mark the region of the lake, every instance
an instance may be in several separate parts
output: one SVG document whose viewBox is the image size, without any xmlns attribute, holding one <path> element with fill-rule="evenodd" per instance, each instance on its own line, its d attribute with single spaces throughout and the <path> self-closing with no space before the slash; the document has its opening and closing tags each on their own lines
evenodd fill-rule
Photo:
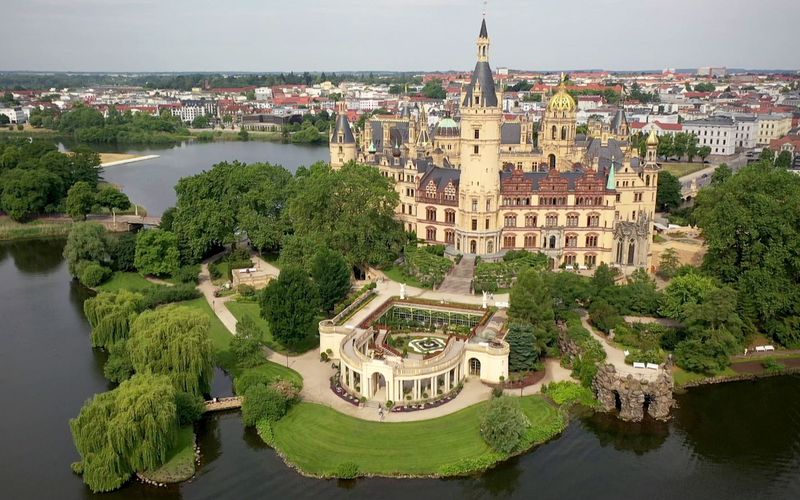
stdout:
<svg viewBox="0 0 800 500">
<path fill-rule="evenodd" d="M 145 155 L 159 155 L 159 158 L 104 168 L 103 179 L 120 186 L 131 199 L 148 210 L 149 215 L 158 216 L 175 203 L 175 194 L 174 187 L 180 178 L 193 175 L 209 169 L 218 162 L 238 160 L 246 163 L 265 162 L 281 165 L 293 173 L 301 166 L 309 166 L 318 161 L 326 161 L 330 158 L 327 146 L 296 145 L 256 141 L 246 142 L 229 141 L 231 142 L 189 142 L 170 148 L 130 149 L 113 151 Z"/>
<path fill-rule="evenodd" d="M 366 479 L 353 481 L 317 480 L 302 477 L 291 469 L 249 429 L 245 429 L 237 412 L 206 417 L 197 427 L 203 458 L 197 476 L 189 482 L 161 490 L 132 482 L 117 492 L 93 496 L 68 466 L 77 459 L 67 421 L 76 415 L 85 399 L 110 387 L 101 374 L 105 355 L 90 348 L 89 326 L 81 309 L 90 292 L 71 280 L 61 255 L 64 240 L 31 240 L 0 244 L 0 392 L 5 402 L 1 416 L 0 477 L 4 498 L 115 499 L 370 498 L 571 498 L 800 498 L 800 376 L 792 376 L 698 388 L 677 396 L 678 405 L 670 422 L 623 423 L 604 413 L 575 418 L 561 437 L 477 477 L 443 480 Z M 210 167 L 225 150 L 243 161 L 273 161 L 292 169 L 325 156 L 324 148 L 309 149 L 254 142 L 189 145 L 162 153 L 162 159 L 109 168 L 106 178 L 128 175 L 126 191 L 147 206 L 166 208 L 175 199 L 168 182 Z M 213 385 L 215 394 L 224 395 L 230 392 L 230 381 L 218 376 Z M 158 176 L 165 185 L 153 192 L 152 178 Z M 152 167 L 163 161 L 150 175 L 132 175 Z M 283 155 L 267 156 L 267 151 L 283 151 Z"/>
</svg>

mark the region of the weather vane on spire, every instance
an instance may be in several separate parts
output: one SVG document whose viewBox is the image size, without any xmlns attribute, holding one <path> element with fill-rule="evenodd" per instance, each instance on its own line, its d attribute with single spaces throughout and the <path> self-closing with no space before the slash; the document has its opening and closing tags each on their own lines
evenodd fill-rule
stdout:
<svg viewBox="0 0 800 500">
<path fill-rule="evenodd" d="M 482 14 L 485 19 L 486 16 L 486 12 L 487 8 L 488 0 L 483 0 L 483 10 Z"/>
</svg>

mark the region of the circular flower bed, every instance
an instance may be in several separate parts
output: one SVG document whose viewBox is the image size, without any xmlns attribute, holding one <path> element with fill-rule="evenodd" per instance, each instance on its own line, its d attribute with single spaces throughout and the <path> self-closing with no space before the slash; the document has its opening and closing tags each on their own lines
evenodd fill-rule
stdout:
<svg viewBox="0 0 800 500">
<path fill-rule="evenodd" d="M 419 338 L 414 338 L 408 342 L 408 350 L 421 354 L 432 354 L 444 350 L 446 343 L 443 339 L 435 337 L 417 337 Z"/>
</svg>

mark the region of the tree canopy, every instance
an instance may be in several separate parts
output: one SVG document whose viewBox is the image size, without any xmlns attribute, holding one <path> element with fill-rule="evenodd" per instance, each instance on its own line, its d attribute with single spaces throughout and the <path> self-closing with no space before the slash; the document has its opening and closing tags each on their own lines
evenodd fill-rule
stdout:
<svg viewBox="0 0 800 500">
<path fill-rule="evenodd" d="M 339 254 L 327 248 L 322 248 L 314 257 L 312 262 L 311 275 L 318 289 L 320 297 L 320 305 L 324 311 L 329 312 L 333 310 L 334 306 L 342 300 L 350 290 L 351 284 L 350 280 L 351 270 L 344 258 Z"/>
<path fill-rule="evenodd" d="M 90 222 L 81 222 L 73 225 L 68 236 L 63 255 L 67 261 L 70 272 L 72 276 L 78 276 L 78 264 L 85 261 L 95 262 L 103 264 L 109 263 L 111 259 L 103 226 L 99 224 Z"/>
<path fill-rule="evenodd" d="M 78 416 L 69 422 L 75 445 L 81 457 L 81 461 L 73 465 L 73 469 L 81 473 L 84 481 L 94 493 L 113 490 L 123 485 L 134 472 L 155 469 L 164 463 L 176 439 L 178 427 L 174 390 L 168 377 L 149 374 L 138 374 L 121 384 L 114 390 L 94 396 L 84 404 Z"/>
<path fill-rule="evenodd" d="M 481 436 L 494 450 L 506 454 L 514 452 L 523 440 L 530 423 L 528 419 L 523 412 L 517 399 L 509 396 L 502 396 L 490 400 L 481 420 L 480 427 Z"/>
<path fill-rule="evenodd" d="M 317 315 L 319 300 L 317 288 L 304 270 L 294 267 L 290 267 L 282 270 L 278 278 L 270 283 L 260 294 L 260 305 L 261 315 L 269 324 L 274 338 L 284 345 L 289 346 L 296 344 L 315 332 L 317 328 Z"/>
<path fill-rule="evenodd" d="M 732 285 L 738 292 L 738 300 L 745 319 L 752 321 L 772 332 L 788 318 L 800 316 L 800 213 L 800 177 L 765 161 L 749 165 L 722 183 L 710 186 L 699 193 L 694 213 L 708 249 L 703 262 L 704 269 L 724 283 Z"/>
<path fill-rule="evenodd" d="M 201 312 L 182 306 L 171 304 L 151 311 L 145 311 L 131 324 L 128 346 L 133 367 L 137 373 L 150 372 L 169 376 L 176 390 L 196 395 L 201 395 L 208 392 L 213 374 L 212 358 L 213 354 L 209 333 L 209 319 Z"/>
<path fill-rule="evenodd" d="M 143 296 L 137 293 L 126 290 L 121 290 L 116 292 L 101 292 L 97 296 L 87 299 L 84 303 L 84 312 L 92 328 L 92 345 L 96 347 L 109 348 L 114 344 L 122 340 L 126 340 L 130 335 L 130 326 L 139 310 Z"/>
<path fill-rule="evenodd" d="M 656 198 L 657 209 L 662 210 L 669 211 L 679 207 L 682 201 L 681 184 L 678 178 L 672 174 L 666 171 L 661 171 L 658 176 L 658 182 Z"/>
<path fill-rule="evenodd" d="M 180 268 L 180 256 L 177 237 L 174 233 L 157 229 L 140 231 L 137 238 L 134 265 L 140 273 L 158 276 L 170 275 Z"/>
</svg>

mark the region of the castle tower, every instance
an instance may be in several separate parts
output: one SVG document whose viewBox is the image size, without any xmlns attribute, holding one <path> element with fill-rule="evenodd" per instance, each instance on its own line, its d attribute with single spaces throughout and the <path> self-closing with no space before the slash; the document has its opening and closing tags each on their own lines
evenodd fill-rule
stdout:
<svg viewBox="0 0 800 500">
<path fill-rule="evenodd" d="M 336 121 L 329 138 L 330 162 L 332 168 L 336 169 L 340 168 L 345 164 L 351 161 L 355 161 L 357 157 L 357 147 L 354 135 L 347 117 L 346 105 L 343 103 L 339 103 Z"/>
<path fill-rule="evenodd" d="M 561 171 L 568 171 L 571 167 L 571 157 L 574 149 L 577 120 L 577 105 L 575 101 L 566 89 L 566 80 L 563 74 L 556 94 L 549 101 L 542 123 L 539 143 L 544 155 L 547 159 L 551 169 L 557 169 Z"/>
<path fill-rule="evenodd" d="M 457 221 L 456 244 L 458 251 L 471 254 L 492 254 L 498 251 L 500 243 L 500 228 L 498 222 L 498 208 L 500 200 L 500 133 L 502 110 L 488 60 L 490 40 L 484 18 L 477 42 L 477 62 L 469 84 L 463 93 L 461 106 L 460 143 L 459 217 Z"/>
</svg>

